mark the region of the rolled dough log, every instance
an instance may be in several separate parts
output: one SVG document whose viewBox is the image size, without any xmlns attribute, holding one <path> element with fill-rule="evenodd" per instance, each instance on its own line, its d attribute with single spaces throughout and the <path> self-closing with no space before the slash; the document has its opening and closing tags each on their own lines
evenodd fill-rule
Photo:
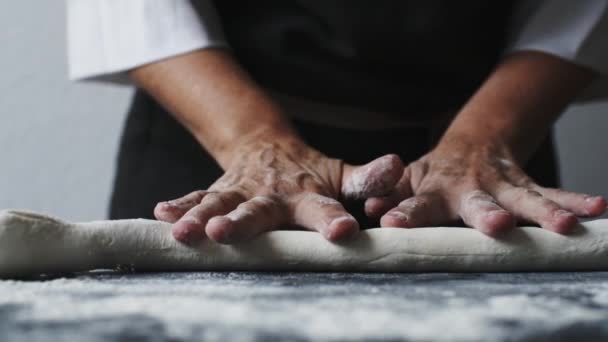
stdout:
<svg viewBox="0 0 608 342">
<path fill-rule="evenodd" d="M 231 270 L 256 271 L 354 271 L 377 272 L 427 272 L 436 271 L 469 272 L 600 270 L 608 270 L 608 220 L 598 220 L 585 223 L 572 235 L 564 236 L 534 227 L 518 228 L 498 239 L 488 237 L 472 229 L 443 227 L 410 229 L 378 228 L 363 231 L 355 240 L 340 245 L 327 242 L 319 233 L 303 231 L 275 231 L 264 234 L 250 242 L 229 246 L 206 240 L 195 246 L 187 246 L 179 243 L 172 238 L 169 224 L 156 221 L 143 219 L 70 223 L 43 215 L 20 211 L 0 211 L 0 278 L 114 268 L 124 266 L 137 271 L 227 271 Z"/>
</svg>

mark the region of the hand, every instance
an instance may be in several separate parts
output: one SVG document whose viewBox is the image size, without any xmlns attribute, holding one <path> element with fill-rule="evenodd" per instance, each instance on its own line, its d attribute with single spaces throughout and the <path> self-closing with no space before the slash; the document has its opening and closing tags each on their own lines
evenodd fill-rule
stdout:
<svg viewBox="0 0 608 342">
<path fill-rule="evenodd" d="M 525 174 L 506 147 L 495 144 L 480 145 L 468 143 L 462 139 L 452 139 L 441 144 L 434 150 L 406 168 L 401 179 L 393 192 L 387 196 L 367 199 L 365 205 L 366 213 L 372 217 L 381 217 L 381 227 L 402 227 L 406 228 L 443 225 L 462 219 L 465 224 L 492 236 L 514 227 L 516 220 L 535 223 L 546 229 L 559 233 L 567 233 L 577 224 L 577 216 L 590 217 L 602 215 L 606 208 L 606 201 L 601 197 L 596 197 L 559 190 L 541 187 Z"/>
<path fill-rule="evenodd" d="M 250 239 L 262 232 L 292 226 L 297 226 L 320 232 L 329 241 L 336 241 L 355 235 L 359 229 L 358 223 L 344 208 L 338 199 L 361 199 L 388 194 L 399 180 L 403 172 L 403 165 L 397 156 L 387 155 L 359 167 L 344 164 L 339 160 L 329 158 L 301 143 L 271 142 L 265 141 L 245 144 L 233 155 L 224 175 L 207 190 L 199 190 L 173 201 L 159 203 L 154 210 L 157 219 L 174 223 L 172 230 L 175 239 L 184 242 L 198 241 L 206 236 L 220 243 L 233 243 Z"/>
</svg>

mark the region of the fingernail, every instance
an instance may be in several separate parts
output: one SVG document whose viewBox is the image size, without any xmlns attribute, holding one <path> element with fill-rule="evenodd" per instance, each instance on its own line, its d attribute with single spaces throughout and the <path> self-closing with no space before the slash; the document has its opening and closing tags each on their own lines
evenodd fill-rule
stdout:
<svg viewBox="0 0 608 342">
<path fill-rule="evenodd" d="M 180 221 L 183 223 L 196 224 L 200 224 L 201 222 L 198 218 L 192 217 L 185 217 L 179 220 Z"/>
<path fill-rule="evenodd" d="M 324 237 L 330 241 L 343 240 L 347 238 L 353 234 L 356 230 L 351 227 L 345 229 L 339 225 L 342 222 L 348 221 L 350 223 L 357 222 L 353 216 L 342 216 L 332 220 L 327 227 L 332 227 L 332 229 L 326 229 L 323 233 Z M 341 227 L 340 229 L 336 229 L 336 227 Z M 357 226 L 358 229 L 358 223 Z"/>
<path fill-rule="evenodd" d="M 161 202 L 162 205 L 169 209 L 182 209 L 185 207 L 185 203 L 180 203 L 177 201 L 172 200 L 172 201 Z"/>
<path fill-rule="evenodd" d="M 328 227 L 332 227 L 338 225 L 342 222 L 347 221 L 351 222 L 355 221 L 356 223 L 356 219 L 354 217 L 350 216 L 343 216 L 335 218 L 329 223 Z"/>
<path fill-rule="evenodd" d="M 504 210 L 494 210 L 487 212 L 482 216 L 485 216 L 487 218 L 506 217 L 511 217 L 511 215 L 508 211 Z"/>
<path fill-rule="evenodd" d="M 565 210 L 558 210 L 554 215 L 555 221 L 553 221 L 555 225 L 554 227 L 555 231 L 561 234 L 568 233 L 575 225 L 578 220 L 576 216 L 572 213 Z"/>
<path fill-rule="evenodd" d="M 608 204 L 603 196 L 594 196 L 585 198 L 585 202 L 588 203 L 584 209 L 586 216 L 595 216 L 602 215 L 608 208 Z"/>
<path fill-rule="evenodd" d="M 585 202 L 590 202 L 603 201 L 605 200 L 603 196 L 592 196 L 594 197 L 589 197 L 585 199 Z"/>
<path fill-rule="evenodd" d="M 561 209 L 557 211 L 553 214 L 553 217 L 557 218 L 561 218 L 572 217 L 574 216 L 574 214 L 568 211 Z"/>
<path fill-rule="evenodd" d="M 172 233 L 175 238 L 179 241 L 186 244 L 190 244 L 198 241 L 202 239 L 202 235 L 195 229 L 191 229 L 191 227 L 187 227 L 182 226 L 177 228 L 174 226 Z M 190 223 L 196 223 L 191 220 L 186 220 L 181 222 Z"/>
<path fill-rule="evenodd" d="M 562 209 L 558 210 L 557 210 L 554 215 L 557 216 L 572 216 L 574 215 L 570 212 Z"/>
<path fill-rule="evenodd" d="M 394 211 L 396 212 L 391 212 L 386 215 L 388 215 L 395 218 L 405 222 L 406 221 L 408 220 L 408 216 L 401 212 Z"/>
<path fill-rule="evenodd" d="M 343 216 L 334 219 L 330 222 L 329 226 L 331 226 L 338 223 L 342 221 L 355 221 L 354 217 L 350 216 Z"/>
<path fill-rule="evenodd" d="M 172 233 L 175 239 L 185 244 L 189 244 L 195 241 L 190 231 L 183 229 L 179 229 L 181 230 L 173 230 Z"/>
</svg>

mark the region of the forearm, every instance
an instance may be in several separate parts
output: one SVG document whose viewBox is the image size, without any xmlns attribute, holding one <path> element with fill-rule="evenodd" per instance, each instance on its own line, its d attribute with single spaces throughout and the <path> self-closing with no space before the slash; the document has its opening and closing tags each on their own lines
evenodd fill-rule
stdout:
<svg viewBox="0 0 608 342">
<path fill-rule="evenodd" d="M 249 77 L 227 51 L 219 49 L 208 49 L 197 51 L 140 67 L 131 71 L 130 75 L 135 82 L 153 96 L 177 118 L 219 163 L 224 169 L 229 165 L 235 149 L 253 139 L 273 141 L 300 141 L 279 108 Z"/>
<path fill-rule="evenodd" d="M 590 70 L 542 53 L 534 52 L 520 52 L 509 56 L 502 62 L 458 114 L 443 137 L 442 142 L 449 144 L 456 139 L 463 139 L 472 144 L 497 144 L 505 146 L 519 162 L 525 162 L 543 140 L 551 126 L 565 108 L 594 78 L 595 74 Z"/>
</svg>

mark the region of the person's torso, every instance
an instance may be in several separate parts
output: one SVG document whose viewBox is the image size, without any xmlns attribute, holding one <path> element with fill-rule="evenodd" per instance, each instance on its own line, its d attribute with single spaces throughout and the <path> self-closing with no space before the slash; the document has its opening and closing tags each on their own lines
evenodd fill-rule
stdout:
<svg viewBox="0 0 608 342">
<path fill-rule="evenodd" d="M 325 102 L 425 117 L 457 108 L 472 94 L 496 64 L 503 48 L 508 18 L 511 12 L 512 2 L 429 0 L 264 0 L 258 1 L 220 0 L 215 1 L 227 38 L 239 60 L 261 85 L 286 93 Z"/>
</svg>

